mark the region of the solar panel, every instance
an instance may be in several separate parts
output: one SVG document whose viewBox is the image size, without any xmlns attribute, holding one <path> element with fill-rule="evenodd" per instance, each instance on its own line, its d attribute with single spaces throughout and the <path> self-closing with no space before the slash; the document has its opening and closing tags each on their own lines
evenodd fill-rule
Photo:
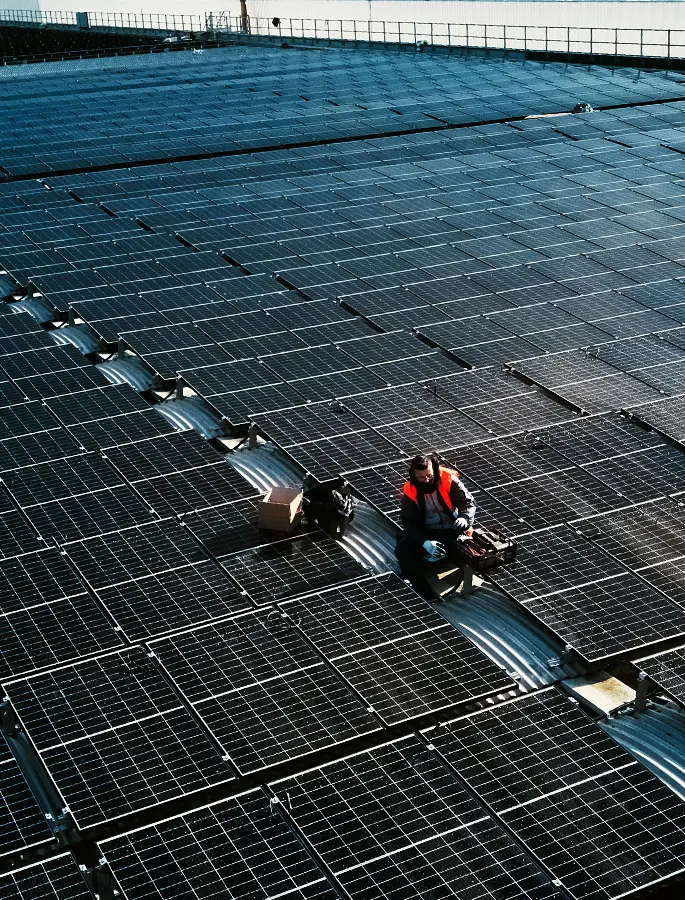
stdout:
<svg viewBox="0 0 685 900">
<path fill-rule="evenodd" d="M 196 468 L 133 482 L 136 490 L 152 508 L 162 515 L 180 514 L 223 504 L 228 499 L 242 499 L 257 496 L 260 492 L 249 484 L 238 472 L 220 459 L 215 465 L 206 465 Z"/>
<path fill-rule="evenodd" d="M 487 439 L 488 433 L 485 429 L 458 411 L 426 416 L 385 426 L 378 426 L 376 429 L 381 436 L 395 444 L 403 457 L 433 451 L 440 452 L 447 449 L 475 444 Z"/>
<path fill-rule="evenodd" d="M 40 604 L 54 602 L 66 597 L 71 597 L 84 593 L 84 587 L 62 556 L 57 550 L 50 548 L 37 552 L 29 553 L 4 561 L 0 575 L 0 613 L 6 615 L 22 609 L 29 609 Z"/>
<path fill-rule="evenodd" d="M 442 456 L 446 462 L 482 488 L 489 489 L 499 486 L 519 482 L 525 479 L 548 474 L 570 468 L 570 464 L 547 446 L 547 431 L 543 436 L 543 441 L 529 440 L 519 437 L 513 437 L 480 443 L 472 447 L 464 447 L 456 451 L 443 451 Z"/>
<path fill-rule="evenodd" d="M 1 365 L 5 374 L 13 379 L 21 379 L 25 377 L 44 376 L 56 372 L 82 368 L 84 364 L 84 357 L 71 345 L 67 345 L 47 347 L 36 353 L 14 353 L 3 356 Z"/>
<path fill-rule="evenodd" d="M 611 460 L 588 464 L 586 470 L 622 494 L 634 504 L 664 495 L 674 494 L 685 490 L 685 454 L 675 447 L 665 445 L 652 449 L 624 455 Z"/>
<path fill-rule="evenodd" d="M 365 423 L 346 406 L 338 402 L 331 403 L 323 402 L 304 406 L 262 416 L 258 415 L 254 420 L 264 435 L 284 448 L 299 446 L 318 439 L 359 432 L 366 430 Z"/>
<path fill-rule="evenodd" d="M 0 615 L 0 635 L 3 651 L 0 661 L 0 677 L 5 679 L 63 663 L 120 646 L 121 639 L 97 604 L 85 592 L 63 599 L 11 611 Z"/>
<path fill-rule="evenodd" d="M 136 444 L 120 449 L 109 450 L 106 457 L 130 483 L 159 476 L 198 468 L 202 466 L 220 463 L 221 456 L 202 438 L 195 431 L 184 431 L 162 436 L 146 442 L 144 445 Z"/>
<path fill-rule="evenodd" d="M 278 797 L 290 797 L 290 816 L 351 896 L 373 895 L 419 897 L 428 890 L 438 896 L 455 895 L 467 882 L 475 897 L 500 892 L 516 898 L 527 896 L 552 897 L 554 890 L 544 875 L 525 858 L 506 834 L 485 813 L 454 777 L 418 739 L 411 737 L 272 785 Z"/>
<path fill-rule="evenodd" d="M 363 577 L 366 571 L 337 543 L 321 532 L 274 543 L 232 555 L 223 559 L 223 564 L 231 575 L 256 603 L 263 604 Z"/>
<path fill-rule="evenodd" d="M 315 376 L 296 380 L 294 386 L 306 401 L 328 400 L 367 393 L 384 387 L 385 383 L 366 368 L 355 368 L 332 374 Z"/>
<path fill-rule="evenodd" d="M 441 352 L 425 353 L 420 356 L 369 366 L 369 371 L 389 385 L 396 386 L 438 378 L 461 371 L 462 367 L 453 359 Z"/>
<path fill-rule="evenodd" d="M 625 569 L 617 562 L 570 528 L 564 527 L 529 535 L 520 542 L 516 561 L 505 568 L 498 569 L 491 577 L 496 584 L 522 602 L 538 597 L 550 595 L 570 587 L 579 587 L 608 577 L 625 573 Z"/>
<path fill-rule="evenodd" d="M 494 665 L 395 576 L 387 576 L 316 594 L 287 608 L 309 639 L 387 724 L 451 706 L 475 697 L 511 686 L 510 678 Z"/>
<path fill-rule="evenodd" d="M 381 726 L 339 679 L 324 664 L 291 623 L 272 613 L 250 615 L 153 643 L 152 647 L 171 678 L 193 705 L 197 713 L 241 774 L 252 772 L 376 730 Z"/>
<path fill-rule="evenodd" d="M 378 464 L 395 459 L 402 455 L 398 448 L 383 438 L 375 431 L 369 430 L 312 442 L 289 449 L 288 454 L 305 470 L 321 481 L 331 480 L 348 471 L 355 471 L 374 462 Z"/>
<path fill-rule="evenodd" d="M 44 375 L 40 375 L 17 379 L 18 388 L 31 400 L 44 400 L 64 394 L 71 394 L 81 391 L 88 391 L 108 384 L 107 380 L 94 365 L 87 368 L 65 370 Z"/>
<path fill-rule="evenodd" d="M 32 401 L 11 406 L 0 409 L 0 440 L 38 433 L 59 427 L 59 423 L 52 417 L 47 409 L 40 402 Z"/>
<path fill-rule="evenodd" d="M 6 483 L 17 502 L 23 508 L 28 508 L 51 501 L 60 500 L 105 489 L 110 489 L 122 483 L 120 476 L 97 455 L 92 453 L 75 456 L 70 458 L 27 467 L 6 477 Z"/>
<path fill-rule="evenodd" d="M 550 426 L 558 423 L 572 420 L 576 414 L 553 400 L 540 393 L 525 394 L 526 395 L 469 407 L 467 415 L 495 435 L 505 435 L 521 433 L 527 430 Z"/>
<path fill-rule="evenodd" d="M 679 504 L 665 499 L 636 506 L 603 516 L 594 518 L 579 526 L 583 533 L 609 553 L 625 566 L 633 570 L 637 570 L 683 556 L 683 541 L 685 537 L 685 509 Z M 644 534 L 649 534 L 649 541 L 644 540 Z"/>
<path fill-rule="evenodd" d="M 636 407 L 630 408 L 630 413 L 667 436 L 679 441 L 685 440 L 684 414 L 685 408 L 685 399 L 681 396 L 666 399 Z"/>
<path fill-rule="evenodd" d="M 673 794 L 565 699 L 550 691 L 503 705 L 449 724 L 452 732 L 431 739 L 478 795 L 491 803 L 520 842 L 549 868 L 553 877 L 575 898 L 614 897 L 659 881 L 664 875 L 681 870 L 678 835 L 684 806 Z M 624 827 L 643 838 L 636 844 L 624 842 L 620 858 L 606 851 L 605 841 L 609 833 L 621 834 Z"/>
<path fill-rule="evenodd" d="M 221 558 L 230 554 L 287 538 L 287 533 L 260 529 L 258 525 L 258 503 L 256 499 L 246 499 L 224 504 L 211 509 L 186 515 L 183 521 L 214 557 Z"/>
<path fill-rule="evenodd" d="M 371 427 L 414 419 L 432 413 L 449 412 L 452 408 L 421 386 L 411 384 L 400 387 L 381 390 L 367 393 L 359 397 L 346 399 L 345 406 L 359 417 L 366 425 Z"/>
<path fill-rule="evenodd" d="M 523 480 L 512 484 L 490 488 L 489 492 L 516 515 L 535 529 L 539 529 L 554 526 L 563 522 L 592 515 L 625 505 L 625 498 L 586 471 L 575 468 Z"/>
<path fill-rule="evenodd" d="M 80 448 L 70 434 L 65 430 L 58 428 L 17 438 L 0 441 L 0 472 L 9 472 L 16 469 L 23 469 L 35 463 L 46 462 L 79 454 Z M 12 476 L 7 474 L 4 480 L 10 480 Z"/>
<path fill-rule="evenodd" d="M 210 890 L 232 900 L 248 896 L 281 897 L 291 900 L 333 900 L 338 895 L 321 876 L 320 870 L 282 818 L 272 813 L 268 800 L 261 791 L 256 790 L 160 823 L 100 842 L 105 857 L 126 895 L 142 891 L 151 896 L 166 896 L 166 883 L 190 895 Z"/>
<path fill-rule="evenodd" d="M 569 699 L 556 690 L 547 688 L 535 694 L 451 721 L 427 733 L 431 743 L 445 759 L 459 771 L 473 791 L 497 813 L 565 789 L 577 782 L 609 772 L 630 762 L 630 757 Z M 502 765 L 503 758 L 514 762 L 513 766 Z"/>
<path fill-rule="evenodd" d="M 137 648 L 13 683 L 9 688 L 14 707 L 80 828 L 102 823 L 171 798 L 183 796 L 233 778 L 228 766 L 182 704 L 157 667 L 142 650 Z"/>
<path fill-rule="evenodd" d="M 642 648 L 685 633 L 685 611 L 665 596 L 644 583 L 634 575 L 626 575 L 559 592 L 547 598 L 537 598 L 526 603 L 526 608 L 541 620 L 590 662 L 596 662 Z"/>
<path fill-rule="evenodd" d="M 92 895 L 70 854 L 61 854 L 46 861 L 19 868 L 0 876 L 0 895 L 10 900 L 46 900 L 54 898 L 67 897 L 77 900 L 90 900 Z"/>
<path fill-rule="evenodd" d="M 447 401 L 458 409 L 463 409 L 473 405 L 493 400 L 501 400 L 523 394 L 529 393 L 532 389 L 505 370 L 492 370 L 468 371 L 426 382 L 426 386 L 431 392 Z"/>
<path fill-rule="evenodd" d="M 504 816 L 504 821 L 537 857 L 552 867 L 552 871 L 576 898 L 595 897 L 599 889 L 612 898 L 628 890 L 636 891 L 682 870 L 682 859 L 678 847 L 682 815 L 681 804 L 671 792 L 642 767 L 635 766 L 575 785 L 567 791 L 517 808 Z M 637 843 L 636 848 L 624 843 L 625 852 L 620 861 L 607 855 L 605 843 L 607 833 L 621 834 L 627 827 Z"/>
<path fill-rule="evenodd" d="M 179 373 L 184 380 L 204 397 L 210 397 L 214 395 L 251 388 L 255 388 L 278 383 L 279 379 L 268 367 L 259 361 L 251 359 L 227 362 L 221 364 L 208 366 L 193 370 L 184 370 Z"/>
</svg>

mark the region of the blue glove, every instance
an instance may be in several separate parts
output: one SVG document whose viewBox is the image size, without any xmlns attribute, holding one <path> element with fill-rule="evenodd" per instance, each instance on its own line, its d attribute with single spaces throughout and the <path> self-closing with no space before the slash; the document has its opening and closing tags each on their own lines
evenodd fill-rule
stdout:
<svg viewBox="0 0 685 900">
<path fill-rule="evenodd" d="M 453 529 L 460 533 L 464 533 L 468 530 L 470 526 L 468 521 L 464 516 L 459 516 L 455 518 L 453 525 Z"/>
<path fill-rule="evenodd" d="M 439 560 L 447 556 L 446 550 L 443 544 L 437 541 L 431 540 L 427 540 L 423 543 L 423 547 L 426 552 L 426 556 L 429 561 L 434 562 Z"/>
</svg>

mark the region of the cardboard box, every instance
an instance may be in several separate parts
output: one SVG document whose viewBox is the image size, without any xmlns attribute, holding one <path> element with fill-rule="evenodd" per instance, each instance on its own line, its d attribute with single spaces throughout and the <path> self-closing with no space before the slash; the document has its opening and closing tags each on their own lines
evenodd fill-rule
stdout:
<svg viewBox="0 0 685 900">
<path fill-rule="evenodd" d="M 258 527 L 264 529 L 287 532 L 292 532 L 300 522 L 303 493 L 301 489 L 282 487 L 274 487 L 267 492 L 263 500 L 258 502 Z"/>
</svg>

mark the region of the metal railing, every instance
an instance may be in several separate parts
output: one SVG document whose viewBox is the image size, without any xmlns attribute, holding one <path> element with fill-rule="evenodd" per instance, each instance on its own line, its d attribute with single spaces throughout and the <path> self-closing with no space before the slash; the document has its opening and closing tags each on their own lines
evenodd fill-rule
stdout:
<svg viewBox="0 0 685 900">
<path fill-rule="evenodd" d="M 239 16 L 232 16 L 225 12 L 214 12 L 206 15 L 207 27 L 217 33 L 278 37 L 284 40 L 304 39 L 374 44 L 413 45 L 419 47 L 424 45 L 471 49 L 524 51 L 681 59 L 685 57 L 685 30 L 479 24 L 427 23 L 354 20 L 287 18 L 249 18 L 247 23 Z"/>
<path fill-rule="evenodd" d="M 378 44 L 421 47 L 425 45 L 459 49 L 521 51 L 642 58 L 685 59 L 685 30 L 513 25 L 398 22 L 365 20 L 245 17 L 224 11 L 184 15 L 136 13 L 90 13 L 20 10 L 0 10 L 0 24 L 29 24 L 193 33 L 216 38 L 223 36 L 266 37 L 288 40 L 310 40 L 373 45 Z"/>
<path fill-rule="evenodd" d="M 8 10 L 0 9 L 0 24 L 9 25 L 15 24 L 19 25 L 26 24 L 120 29 L 141 31 L 170 32 L 195 32 L 200 33 L 206 30 L 207 15 L 203 13 L 194 15 L 131 13 L 107 13 L 95 12 L 81 13 L 69 11 L 29 10 Z"/>
</svg>

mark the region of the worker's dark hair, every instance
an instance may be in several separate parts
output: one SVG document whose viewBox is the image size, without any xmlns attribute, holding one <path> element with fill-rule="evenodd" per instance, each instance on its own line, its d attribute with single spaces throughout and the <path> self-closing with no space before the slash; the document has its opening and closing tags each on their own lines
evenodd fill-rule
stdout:
<svg viewBox="0 0 685 900">
<path fill-rule="evenodd" d="M 439 468 L 439 462 L 436 454 L 430 455 L 418 455 L 413 458 L 410 463 L 410 471 L 409 478 L 411 483 L 416 484 L 416 480 L 414 474 L 416 470 L 423 470 L 430 467 L 432 468 L 434 480 L 437 480 Z"/>
</svg>

